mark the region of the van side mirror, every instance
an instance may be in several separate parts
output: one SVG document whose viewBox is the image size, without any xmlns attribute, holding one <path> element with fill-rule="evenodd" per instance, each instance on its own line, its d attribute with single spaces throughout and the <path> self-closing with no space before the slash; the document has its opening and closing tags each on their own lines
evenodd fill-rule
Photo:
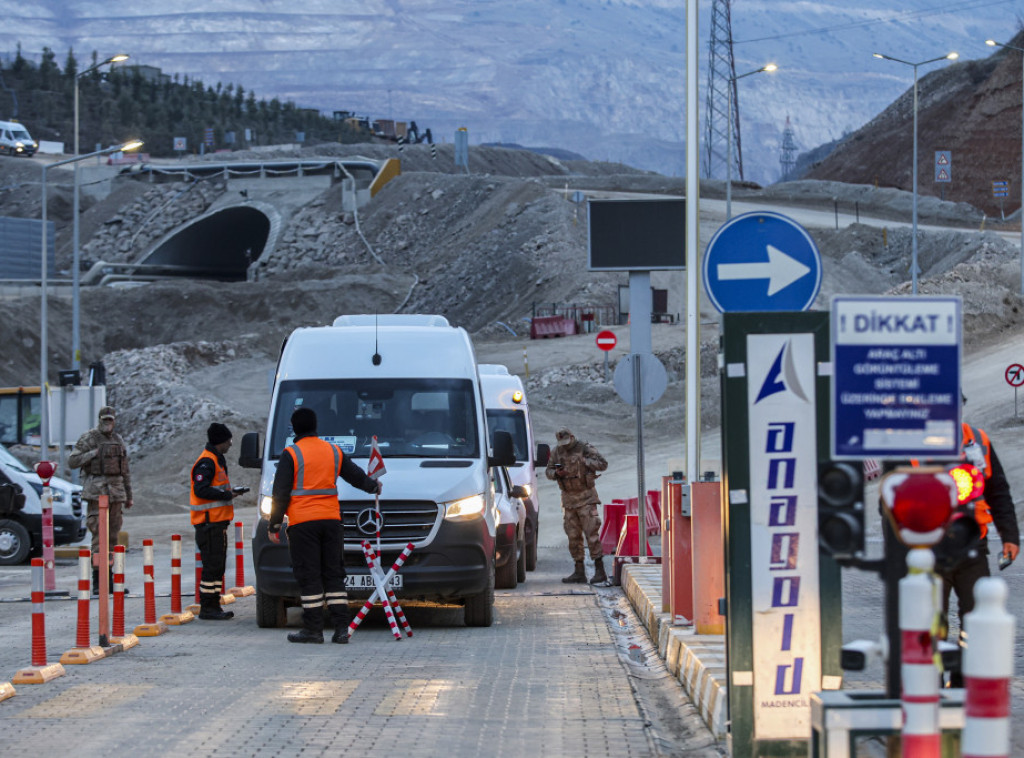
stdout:
<svg viewBox="0 0 1024 758">
<path fill-rule="evenodd" d="M 239 458 L 239 465 L 244 468 L 252 468 L 259 469 L 262 465 L 261 455 L 262 451 L 258 432 L 250 432 L 243 435 L 241 443 L 241 448 Z"/>
<path fill-rule="evenodd" d="M 527 489 L 521 485 L 514 485 L 511 490 L 510 494 L 512 498 L 523 499 L 528 497 Z"/>
<path fill-rule="evenodd" d="M 537 443 L 535 462 L 537 466 L 546 466 L 550 457 L 550 449 L 549 445 L 542 443 Z"/>
<path fill-rule="evenodd" d="M 496 431 L 493 433 L 492 444 L 493 455 L 487 460 L 490 467 L 501 466 L 511 466 L 515 464 L 516 460 L 513 441 L 511 434 L 505 431 Z"/>
</svg>

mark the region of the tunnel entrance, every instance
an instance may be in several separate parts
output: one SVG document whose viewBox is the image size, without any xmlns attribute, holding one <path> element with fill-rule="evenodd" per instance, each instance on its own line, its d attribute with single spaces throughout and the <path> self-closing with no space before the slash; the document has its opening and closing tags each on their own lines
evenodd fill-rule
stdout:
<svg viewBox="0 0 1024 758">
<path fill-rule="evenodd" d="M 261 211 L 249 206 L 235 206 L 211 214 L 198 220 L 159 244 L 141 263 L 147 266 L 160 266 L 162 275 L 213 279 L 221 281 L 246 281 L 248 267 L 260 257 L 267 243 L 271 227 L 270 219 Z"/>
</svg>

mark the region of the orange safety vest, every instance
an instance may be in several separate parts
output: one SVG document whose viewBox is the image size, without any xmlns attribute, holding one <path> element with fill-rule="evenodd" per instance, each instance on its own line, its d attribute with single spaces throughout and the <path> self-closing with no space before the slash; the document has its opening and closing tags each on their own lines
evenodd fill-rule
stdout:
<svg viewBox="0 0 1024 758">
<path fill-rule="evenodd" d="M 317 437 L 310 436 L 301 439 L 284 449 L 291 456 L 294 466 L 293 482 L 287 514 L 291 525 L 317 520 L 341 520 L 337 484 L 343 453 L 338 447 Z"/>
<path fill-rule="evenodd" d="M 230 521 L 234 514 L 232 501 L 218 500 L 205 500 L 195 496 L 194 484 L 190 488 L 190 497 L 191 523 L 195 525 L 205 523 L 208 517 L 208 522 Z M 215 471 L 211 486 L 229 489 L 230 485 L 226 469 L 221 466 L 216 455 L 205 448 L 193 465 L 193 469 L 204 457 L 213 460 Z"/>
<path fill-rule="evenodd" d="M 985 468 L 983 472 L 986 483 L 992 472 L 991 447 L 987 434 L 982 429 L 975 429 L 966 423 L 962 423 L 963 448 L 972 442 L 980 446 L 985 460 Z M 973 502 L 974 517 L 980 528 L 982 539 L 986 536 L 989 524 L 993 522 L 989 506 L 982 496 Z M 962 456 L 965 460 L 967 456 Z"/>
</svg>

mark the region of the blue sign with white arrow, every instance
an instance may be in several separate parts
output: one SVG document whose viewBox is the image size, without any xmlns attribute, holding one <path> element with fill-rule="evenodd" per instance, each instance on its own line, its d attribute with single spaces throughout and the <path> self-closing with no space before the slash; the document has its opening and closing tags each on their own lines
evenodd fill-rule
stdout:
<svg viewBox="0 0 1024 758">
<path fill-rule="evenodd" d="M 720 227 L 708 245 L 704 256 L 702 274 L 706 291 L 717 309 L 721 311 L 806 311 L 814 302 L 820 288 L 822 272 L 819 251 L 807 231 L 794 220 L 775 212 L 754 212 L 737 216 Z"/>
</svg>

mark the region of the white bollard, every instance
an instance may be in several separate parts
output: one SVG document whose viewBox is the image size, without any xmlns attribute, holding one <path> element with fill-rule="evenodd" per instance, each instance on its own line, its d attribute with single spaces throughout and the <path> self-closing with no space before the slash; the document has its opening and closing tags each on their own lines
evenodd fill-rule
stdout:
<svg viewBox="0 0 1024 758">
<path fill-rule="evenodd" d="M 938 758 L 940 754 L 939 707 L 939 671 L 934 664 L 934 642 L 932 627 L 938 607 L 938 581 L 932 572 L 935 556 L 929 548 L 914 548 L 907 555 L 908 575 L 899 581 L 899 626 L 901 633 L 901 646 L 902 710 L 903 714 L 902 747 L 904 758 Z"/>
<path fill-rule="evenodd" d="M 1010 682 L 1013 675 L 1014 653 L 1015 617 L 1006 611 L 1007 585 L 1002 578 L 982 578 L 975 585 L 976 608 L 965 616 L 964 623 L 967 636 L 967 646 L 964 652 L 963 667 L 965 686 L 965 724 L 962 736 L 962 758 L 1010 758 Z"/>
</svg>

